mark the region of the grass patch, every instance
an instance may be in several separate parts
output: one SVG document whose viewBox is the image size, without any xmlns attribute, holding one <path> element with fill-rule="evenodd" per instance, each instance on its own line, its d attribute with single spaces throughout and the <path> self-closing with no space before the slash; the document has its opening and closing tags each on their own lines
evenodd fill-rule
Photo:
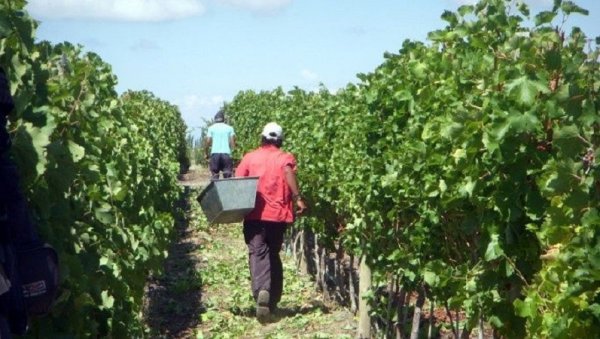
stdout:
<svg viewBox="0 0 600 339">
<path fill-rule="evenodd" d="M 273 316 L 273 322 L 262 325 L 255 318 L 255 307 L 250 288 L 250 278 L 247 249 L 243 239 L 241 224 L 233 224 L 209 226 L 194 200 L 191 223 L 203 239 L 200 248 L 202 263 L 199 278 L 202 283 L 202 300 L 204 312 L 200 316 L 200 326 L 196 330 L 196 338 L 353 338 L 356 332 L 354 316 L 348 311 L 325 302 L 320 294 L 316 292 L 314 283 L 309 278 L 298 273 L 291 257 L 281 253 L 284 269 L 284 289 L 279 312 Z"/>
</svg>

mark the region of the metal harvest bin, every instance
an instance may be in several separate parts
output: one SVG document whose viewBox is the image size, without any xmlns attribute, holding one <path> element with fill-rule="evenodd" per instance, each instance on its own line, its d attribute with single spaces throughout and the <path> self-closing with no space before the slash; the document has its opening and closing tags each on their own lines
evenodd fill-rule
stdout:
<svg viewBox="0 0 600 339">
<path fill-rule="evenodd" d="M 245 216 L 247 214 L 254 209 L 255 205 L 258 177 L 233 177 L 235 178 L 220 179 L 212 181 L 200 194 L 197 199 L 209 223 L 232 223 L 241 222 Z"/>
</svg>

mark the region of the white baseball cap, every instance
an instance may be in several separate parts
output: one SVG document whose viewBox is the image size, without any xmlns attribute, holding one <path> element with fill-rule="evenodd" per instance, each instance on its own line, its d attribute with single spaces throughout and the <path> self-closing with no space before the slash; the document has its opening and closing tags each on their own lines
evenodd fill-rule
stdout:
<svg viewBox="0 0 600 339">
<path fill-rule="evenodd" d="M 274 122 L 268 122 L 264 127 L 262 132 L 262 136 L 269 140 L 282 139 L 283 137 L 283 131 L 282 127 L 278 124 Z"/>
</svg>

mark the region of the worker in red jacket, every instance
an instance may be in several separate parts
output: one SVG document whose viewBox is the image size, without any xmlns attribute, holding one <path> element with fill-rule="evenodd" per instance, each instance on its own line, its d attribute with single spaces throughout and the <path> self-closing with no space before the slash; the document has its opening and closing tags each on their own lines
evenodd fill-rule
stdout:
<svg viewBox="0 0 600 339">
<path fill-rule="evenodd" d="M 282 247 L 284 234 L 287 225 L 293 222 L 296 214 L 301 214 L 307 207 L 301 196 L 296 178 L 296 159 L 292 154 L 280 150 L 283 143 L 283 131 L 281 126 L 276 123 L 272 122 L 265 125 L 262 134 L 262 143 L 260 147 L 244 155 L 235 173 L 236 177 L 255 176 L 259 177 L 258 182 L 255 208 L 245 217 L 243 231 L 249 254 L 249 264 L 251 276 L 253 295 L 256 301 L 256 315 L 259 321 L 264 322 L 275 309 L 281 298 L 283 287 L 283 268 L 279 253 Z M 296 203 L 297 211 L 293 210 Z"/>
</svg>

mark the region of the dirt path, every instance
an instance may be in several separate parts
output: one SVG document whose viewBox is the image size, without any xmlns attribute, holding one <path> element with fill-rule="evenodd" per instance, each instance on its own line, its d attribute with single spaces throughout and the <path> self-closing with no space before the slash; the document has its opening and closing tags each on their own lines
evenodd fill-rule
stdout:
<svg viewBox="0 0 600 339">
<path fill-rule="evenodd" d="M 177 236 L 170 250 L 163 275 L 149 278 L 147 292 L 146 316 L 150 337 L 155 338 L 353 338 L 356 332 L 354 315 L 344 308 L 325 302 L 309 277 L 298 274 L 289 251 L 283 250 L 281 255 L 284 263 L 284 294 L 280 304 L 280 309 L 269 323 L 262 325 L 254 317 L 255 312 L 254 303 L 251 297 L 246 248 L 239 224 L 209 226 L 194 198 L 209 181 L 206 171 L 196 169 L 194 173 L 182 177 L 182 183 L 186 188 L 187 200 L 181 204 L 185 212 L 185 218 L 177 222 Z"/>
<path fill-rule="evenodd" d="M 161 275 L 149 277 L 146 289 L 145 316 L 147 325 L 150 330 L 149 337 L 154 338 L 188 338 L 193 337 L 194 329 L 198 326 L 202 307 L 201 301 L 202 291 L 199 276 L 201 259 L 199 250 L 202 239 L 191 226 L 187 217 L 191 211 L 191 207 L 188 201 L 184 201 L 180 207 L 185 211 L 185 218 L 176 221 L 176 238 L 171 246 Z M 186 188 L 186 196 L 190 196 L 191 190 Z"/>
</svg>

